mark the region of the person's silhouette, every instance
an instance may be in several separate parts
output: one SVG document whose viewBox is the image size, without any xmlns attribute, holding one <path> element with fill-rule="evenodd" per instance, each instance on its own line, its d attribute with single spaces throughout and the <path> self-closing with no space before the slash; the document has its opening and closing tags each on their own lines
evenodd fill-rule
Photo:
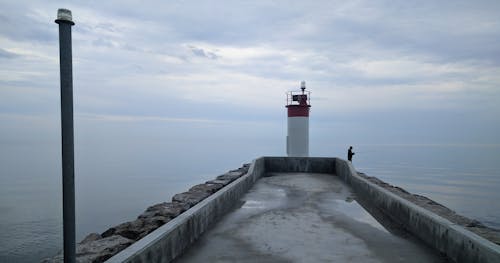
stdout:
<svg viewBox="0 0 500 263">
<path fill-rule="evenodd" d="M 348 150 L 348 161 L 352 162 L 352 158 L 354 154 L 355 155 L 356 154 L 352 151 L 353 147 L 351 145 Z"/>
</svg>

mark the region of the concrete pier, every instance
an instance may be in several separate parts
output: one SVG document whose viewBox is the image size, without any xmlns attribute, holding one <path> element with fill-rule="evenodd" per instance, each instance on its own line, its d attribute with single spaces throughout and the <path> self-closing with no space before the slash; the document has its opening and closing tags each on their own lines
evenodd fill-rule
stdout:
<svg viewBox="0 0 500 263">
<path fill-rule="evenodd" d="M 328 174 L 300 173 L 272 173 L 258 181 L 255 185 L 241 200 L 241 205 L 221 220 L 175 262 L 181 263 L 188 262 L 447 262 L 437 252 L 409 235 L 395 235 L 388 231 L 356 202 L 354 193 L 339 177 Z"/>
<path fill-rule="evenodd" d="M 468 230 L 461 226 L 415 204 L 359 175 L 348 161 L 336 158 L 267 157 L 260 157 L 252 163 L 248 172 L 112 257 L 106 262 L 132 262 L 211 261 L 208 257 L 220 261 L 277 261 L 312 262 L 316 261 L 365 262 L 437 262 L 447 259 L 457 262 L 500 262 L 500 246 Z M 377 218 L 376 222 L 366 211 Z M 364 211 L 357 203 L 363 205 Z M 280 173 L 293 173 L 288 175 Z"/>
</svg>

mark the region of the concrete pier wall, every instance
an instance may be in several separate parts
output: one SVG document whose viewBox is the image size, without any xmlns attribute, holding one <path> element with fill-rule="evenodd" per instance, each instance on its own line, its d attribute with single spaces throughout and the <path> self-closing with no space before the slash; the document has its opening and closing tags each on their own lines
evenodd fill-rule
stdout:
<svg viewBox="0 0 500 263">
<path fill-rule="evenodd" d="M 260 178 L 270 172 L 298 172 L 335 174 L 343 179 L 354 191 L 356 195 L 367 200 L 420 239 L 458 262 L 500 262 L 500 246 L 493 243 L 467 230 L 380 187 L 359 176 L 352 165 L 347 161 L 336 158 L 271 157 L 262 157 L 253 161 L 249 169 L 248 173 L 210 196 L 169 222 L 154 231 L 111 258 L 106 262 L 169 262 L 185 251 L 201 234 L 207 230 L 221 217 L 233 208 L 239 200 L 253 185 Z"/>
<path fill-rule="evenodd" d="M 335 165 L 336 163 L 334 158 L 308 157 L 310 158 L 302 157 L 264 157 L 265 165 L 265 172 L 291 172 L 314 173 L 336 174 Z"/>
<path fill-rule="evenodd" d="M 105 262 L 170 262 L 179 255 L 202 234 L 222 216 L 232 209 L 237 202 L 253 185 L 264 173 L 264 158 L 259 158 L 252 163 L 247 174 L 241 177 L 186 211 L 171 221 L 162 226 L 117 254 Z"/>
<path fill-rule="evenodd" d="M 335 159 L 336 174 L 352 187 L 357 196 L 363 198 L 368 202 L 382 210 L 385 214 L 403 226 L 407 230 L 419 238 L 432 247 L 445 254 L 450 258 L 457 262 L 500 262 L 500 246 L 493 243 L 467 230 L 461 226 L 451 222 L 394 194 L 387 190 L 368 181 L 358 175 L 353 166 L 349 162 L 339 159 Z"/>
</svg>

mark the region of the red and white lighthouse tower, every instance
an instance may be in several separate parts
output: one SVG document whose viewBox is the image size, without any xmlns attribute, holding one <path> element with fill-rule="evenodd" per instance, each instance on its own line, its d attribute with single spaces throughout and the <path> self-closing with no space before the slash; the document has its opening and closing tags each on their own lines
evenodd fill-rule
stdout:
<svg viewBox="0 0 500 263">
<path fill-rule="evenodd" d="M 310 92 L 305 90 L 305 81 L 301 81 L 301 91 L 292 91 L 287 93 L 287 102 L 286 106 L 288 113 L 288 122 L 287 145 L 287 155 L 290 157 L 309 157 L 309 113 L 311 105 L 310 104 Z"/>
</svg>

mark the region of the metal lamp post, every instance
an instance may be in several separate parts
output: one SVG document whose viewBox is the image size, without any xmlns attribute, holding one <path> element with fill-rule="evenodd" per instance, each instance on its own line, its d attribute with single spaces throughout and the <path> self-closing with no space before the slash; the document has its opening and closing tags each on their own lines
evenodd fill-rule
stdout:
<svg viewBox="0 0 500 263">
<path fill-rule="evenodd" d="M 60 70 L 61 106 L 61 123 L 62 145 L 62 174 L 63 196 L 63 223 L 64 249 L 64 263 L 72 263 L 76 262 L 75 254 L 76 250 L 75 245 L 75 197 L 74 174 L 74 144 L 73 121 L 73 94 L 72 71 L 72 57 L 71 28 L 74 24 L 72 17 L 71 11 L 66 9 L 59 9 L 55 22 L 59 25 Z"/>
</svg>

